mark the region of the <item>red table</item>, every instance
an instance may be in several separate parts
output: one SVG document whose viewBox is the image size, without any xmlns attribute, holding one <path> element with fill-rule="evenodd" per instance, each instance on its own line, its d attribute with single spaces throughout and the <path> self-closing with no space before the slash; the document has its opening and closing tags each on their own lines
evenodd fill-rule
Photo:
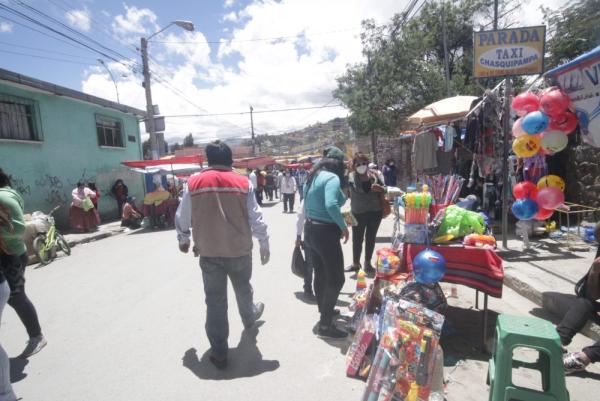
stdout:
<svg viewBox="0 0 600 401">
<path fill-rule="evenodd" d="M 441 281 L 468 286 L 476 290 L 476 308 L 479 309 L 479 291 L 484 293 L 483 325 L 482 330 L 483 344 L 484 348 L 487 335 L 488 306 L 488 295 L 501 298 L 504 274 L 502 260 L 493 250 L 473 247 L 457 246 L 443 246 L 429 245 L 430 249 L 440 253 L 446 260 L 447 271 Z M 419 252 L 425 249 L 425 245 L 403 244 L 402 266 L 408 271 L 413 271 L 412 261 Z"/>
</svg>

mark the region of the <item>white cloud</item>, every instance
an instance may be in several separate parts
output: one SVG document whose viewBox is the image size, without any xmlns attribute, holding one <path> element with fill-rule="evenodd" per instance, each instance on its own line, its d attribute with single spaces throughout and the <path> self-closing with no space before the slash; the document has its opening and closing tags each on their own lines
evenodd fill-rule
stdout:
<svg viewBox="0 0 600 401">
<path fill-rule="evenodd" d="M 234 3 L 235 5 L 235 0 L 225 0 L 224 2 L 224 6 L 225 8 L 229 8 L 233 7 Z"/>
<path fill-rule="evenodd" d="M 125 15 L 120 14 L 115 17 L 112 24 L 112 29 L 117 38 L 126 43 L 137 42 L 142 35 L 150 34 L 159 29 L 157 22 L 157 16 L 153 11 L 147 8 L 138 8 L 134 6 L 129 7 L 124 3 Z"/>
<path fill-rule="evenodd" d="M 231 11 L 231 12 L 225 15 L 224 16 L 222 20 L 222 21 L 226 21 L 235 22 L 238 20 L 238 17 L 235 11 Z"/>
<path fill-rule="evenodd" d="M 85 32 L 89 31 L 91 27 L 91 20 L 89 11 L 86 8 L 81 10 L 72 10 L 68 11 L 65 15 L 68 23 L 73 27 L 81 30 Z"/>
<path fill-rule="evenodd" d="M 408 1 L 386 0 L 267 0 L 252 3 L 237 12 L 237 27 L 223 34 L 227 39 L 220 45 L 208 45 L 203 32 L 185 32 L 175 28 L 152 44 L 151 55 L 160 62 L 160 66 L 152 64 L 153 76 L 153 101 L 160 105 L 162 115 L 198 114 L 246 111 L 251 103 L 257 111 L 269 109 L 321 106 L 333 99 L 331 93 L 336 87 L 336 78 L 345 72 L 347 65 L 359 62 L 363 59 L 360 38 L 360 24 L 363 19 L 372 18 L 381 24 L 389 21 L 393 14 L 402 10 Z M 185 118 L 167 118 L 166 138 L 171 141 L 178 140 L 191 132 L 198 141 L 221 137 L 250 135 L 249 115 L 236 116 Z M 347 114 L 346 109 L 336 108 L 276 113 L 254 114 L 255 130 L 260 133 L 275 133 L 293 129 Z M 123 37 L 134 36 L 138 41 L 140 35 L 158 29 L 156 14 L 151 10 L 125 6 L 125 13 L 114 19 L 113 30 Z M 85 92 L 115 100 L 114 88 L 107 73 L 99 69 L 88 70 L 82 85 Z M 139 77 L 132 74 L 118 81 L 121 102 L 145 110 L 144 92 Z M 287 37 L 296 35 L 302 36 L 270 41 L 247 41 L 259 38 Z M 168 80 L 179 94 L 167 88 L 158 80 Z M 527 9 L 529 14 L 536 12 L 534 7 Z M 189 102 L 202 107 L 201 111 Z M 163 27 L 167 22 L 159 21 Z M 158 43 L 162 41 L 179 43 Z"/>
<path fill-rule="evenodd" d="M 14 25 L 8 22 L 0 22 L 0 33 L 11 33 Z"/>
</svg>

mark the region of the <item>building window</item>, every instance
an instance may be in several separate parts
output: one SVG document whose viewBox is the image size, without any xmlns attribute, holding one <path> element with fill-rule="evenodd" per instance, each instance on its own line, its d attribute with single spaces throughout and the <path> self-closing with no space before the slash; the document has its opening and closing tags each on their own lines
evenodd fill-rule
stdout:
<svg viewBox="0 0 600 401">
<path fill-rule="evenodd" d="M 99 115 L 96 115 L 96 123 L 98 140 L 99 146 L 116 147 L 124 147 L 122 131 L 122 124 L 119 120 Z"/>
<path fill-rule="evenodd" d="M 134 142 L 135 144 L 136 140 L 136 136 L 134 135 L 128 135 L 128 141 L 130 142 Z"/>
<path fill-rule="evenodd" d="M 42 139 L 40 134 L 39 115 L 36 102 L 32 100 L 17 97 L 9 95 L 0 94 L 0 139 L 6 139 L 30 141 L 41 141 Z"/>
</svg>

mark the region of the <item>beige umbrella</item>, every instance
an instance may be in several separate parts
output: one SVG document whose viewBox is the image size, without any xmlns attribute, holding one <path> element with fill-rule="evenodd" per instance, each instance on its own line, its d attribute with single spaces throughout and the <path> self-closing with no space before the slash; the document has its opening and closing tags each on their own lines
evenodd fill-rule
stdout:
<svg viewBox="0 0 600 401">
<path fill-rule="evenodd" d="M 466 116 L 471 109 L 473 102 L 479 98 L 472 96 L 456 96 L 454 97 L 446 98 L 431 104 L 425 107 L 408 117 L 408 122 L 419 125 L 426 124 L 433 124 L 446 122 L 464 117 Z"/>
</svg>

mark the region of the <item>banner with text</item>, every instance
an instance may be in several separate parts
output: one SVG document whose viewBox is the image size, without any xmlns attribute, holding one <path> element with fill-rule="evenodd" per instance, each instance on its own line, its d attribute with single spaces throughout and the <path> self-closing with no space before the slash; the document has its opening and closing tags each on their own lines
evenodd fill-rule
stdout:
<svg viewBox="0 0 600 401">
<path fill-rule="evenodd" d="M 474 76 L 478 78 L 519 75 L 539 74 L 543 72 L 546 26 L 536 26 L 502 30 L 474 32 Z"/>
</svg>

